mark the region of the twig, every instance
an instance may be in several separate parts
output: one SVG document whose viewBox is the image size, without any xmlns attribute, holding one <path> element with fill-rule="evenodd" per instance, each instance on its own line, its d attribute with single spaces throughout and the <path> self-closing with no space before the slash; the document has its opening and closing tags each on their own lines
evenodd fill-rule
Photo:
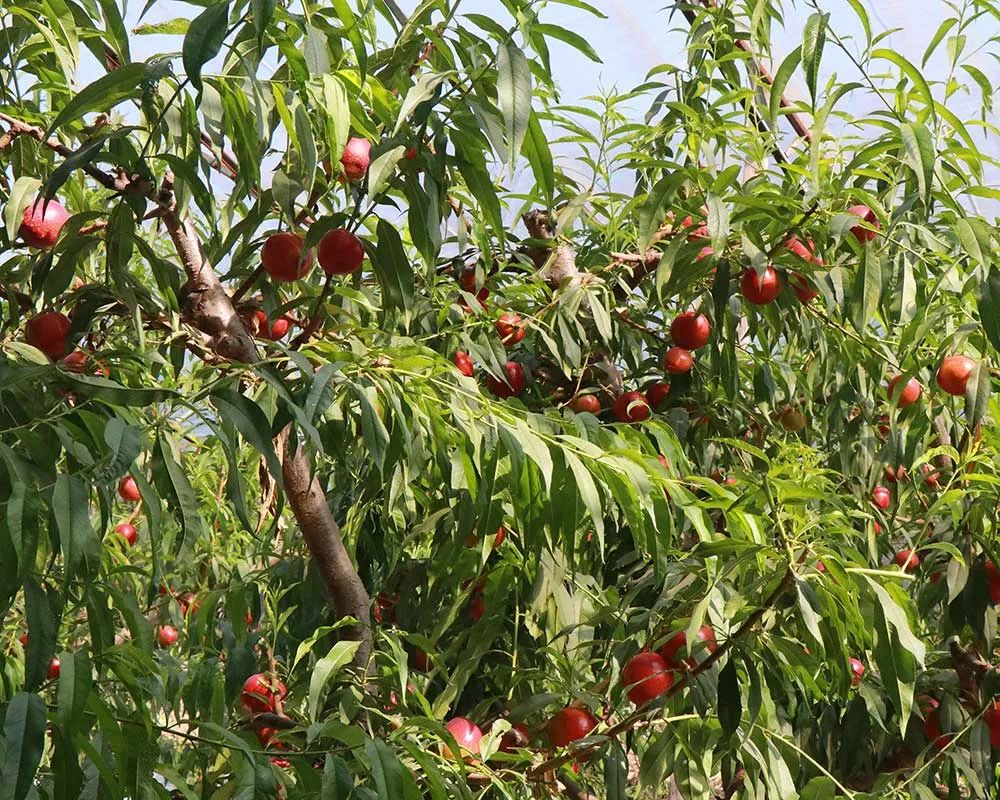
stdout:
<svg viewBox="0 0 1000 800">
<path fill-rule="evenodd" d="M 306 343 L 315 333 L 319 328 L 323 319 L 323 311 L 326 300 L 332 288 L 333 274 L 328 274 L 322 290 L 318 298 L 311 314 L 308 322 L 303 331 L 294 339 L 290 345 L 291 349 L 297 349 Z"/>
</svg>

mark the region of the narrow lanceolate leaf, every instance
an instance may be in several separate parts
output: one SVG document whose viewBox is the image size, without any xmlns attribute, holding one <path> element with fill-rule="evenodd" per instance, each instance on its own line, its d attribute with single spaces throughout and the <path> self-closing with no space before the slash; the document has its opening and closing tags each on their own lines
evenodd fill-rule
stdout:
<svg viewBox="0 0 1000 800">
<path fill-rule="evenodd" d="M 551 151 L 546 137 L 536 114 L 532 112 L 529 119 L 528 130 L 524 145 L 523 154 L 528 159 L 538 187 L 546 204 L 550 206 L 555 189 L 553 162 Z"/>
<path fill-rule="evenodd" d="M 322 100 L 326 121 L 328 151 L 339 159 L 343 153 L 350 134 L 350 109 L 346 90 L 342 82 L 334 76 L 328 74 L 323 76 Z"/>
<path fill-rule="evenodd" d="M 877 310 L 882 290 L 882 268 L 879 256 L 874 250 L 870 248 L 866 250 L 854 282 L 851 303 L 851 322 L 859 332 L 863 332 L 872 320 Z"/>
<path fill-rule="evenodd" d="M 89 511 L 89 493 L 87 484 L 79 476 L 63 473 L 57 477 L 53 493 L 52 507 L 58 533 L 64 564 L 66 582 L 70 582 L 81 568 L 85 559 L 94 567 L 99 561 L 98 543 L 92 527 Z"/>
<path fill-rule="evenodd" d="M 802 50 L 801 46 L 791 51 L 785 58 L 774 75 L 771 86 L 769 102 L 769 115 L 772 128 L 776 127 L 781 108 L 781 100 L 784 94 L 785 88 L 793 75 L 801 60 Z"/>
<path fill-rule="evenodd" d="M 27 627 L 31 634 L 27 642 L 24 687 L 32 691 L 43 684 L 47 678 L 50 661 L 56 650 L 58 622 L 53 606 L 58 600 L 54 601 L 37 580 L 32 577 L 25 580 L 23 586 Z"/>
<path fill-rule="evenodd" d="M 544 23 L 535 23 L 531 26 L 533 31 L 562 41 L 578 50 L 591 60 L 597 63 L 603 63 L 600 57 L 588 41 L 579 34 L 560 26 Z"/>
<path fill-rule="evenodd" d="M 266 30 L 275 10 L 277 4 L 277 0 L 251 0 L 251 14 L 258 43 L 258 48 L 263 47 L 263 41 Z"/>
<path fill-rule="evenodd" d="M 15 695 L 7 706 L 4 724 L 5 755 L 0 788 L 0 800 L 23 800 L 31 790 L 44 748 L 47 717 L 45 703 L 39 696 L 31 693 L 22 692 Z"/>
<path fill-rule="evenodd" d="M 1000 351 L 1000 268 L 992 265 L 981 287 L 979 297 L 979 308 L 981 324 L 990 343 L 994 348 Z"/>
<path fill-rule="evenodd" d="M 378 243 L 374 252 L 370 254 L 372 263 L 383 292 L 382 296 L 385 307 L 406 311 L 410 309 L 413 301 L 415 282 L 412 266 L 407 256 L 398 232 L 393 225 L 384 220 L 379 220 L 377 227 Z"/>
<path fill-rule="evenodd" d="M 898 67 L 914 85 L 929 113 L 932 119 L 936 119 L 935 105 L 929 84 L 919 70 L 910 62 L 896 51 L 885 49 L 877 49 L 871 52 L 871 59 L 882 59 L 890 61 Z"/>
<path fill-rule="evenodd" d="M 328 683 L 336 674 L 339 669 L 351 662 L 361 642 L 351 641 L 340 641 L 333 646 L 326 656 L 318 661 L 310 679 L 308 701 L 309 699 L 310 718 L 316 722 L 319 718 L 320 706 Z"/>
<path fill-rule="evenodd" d="M 965 412 L 970 430 L 974 431 L 984 418 L 988 410 L 991 391 L 991 382 L 989 362 L 984 360 L 979 362 L 970 377 L 967 387 L 965 401 Z"/>
<path fill-rule="evenodd" d="M 182 59 L 187 78 L 200 94 L 202 87 L 201 71 L 204 65 L 219 53 L 226 36 L 228 22 L 229 2 L 222 2 L 210 6 L 193 19 L 184 38 L 182 49 Z"/>
<path fill-rule="evenodd" d="M 527 133 L 531 113 L 532 93 L 532 83 L 529 63 L 520 48 L 511 40 L 498 49 L 498 72 L 497 87 L 499 103 L 503 115 L 512 168 Z"/>
<path fill-rule="evenodd" d="M 93 675 L 88 651 L 84 648 L 72 653 L 64 653 L 60 659 L 60 675 L 58 681 L 56 718 L 64 728 L 71 728 L 84 712 L 89 695 L 93 687 Z"/>
<path fill-rule="evenodd" d="M 70 100 L 60 111 L 49 127 L 47 136 L 60 129 L 67 123 L 76 119 L 89 112 L 110 110 L 122 102 L 135 96 L 136 89 L 147 75 L 147 66 L 143 63 L 133 63 L 108 73 L 87 86 Z"/>
<path fill-rule="evenodd" d="M 221 417 L 233 424 L 243 437 L 263 456 L 274 479 L 281 483 L 281 467 L 274 449 L 269 421 L 261 408 L 254 402 L 245 396 L 232 390 L 218 390 L 212 394 L 212 402 L 219 411 Z"/>
<path fill-rule="evenodd" d="M 408 91 L 400 107 L 392 135 L 397 135 L 410 116 L 419 105 L 433 96 L 443 81 L 453 74 L 449 72 L 422 74 L 416 82 Z"/>
<path fill-rule="evenodd" d="M 162 468 L 163 475 L 165 482 L 173 496 L 169 506 L 179 515 L 181 527 L 181 538 L 175 543 L 174 552 L 183 555 L 205 531 L 205 523 L 199 512 L 198 498 L 191 484 L 187 473 L 175 457 L 173 449 L 168 441 L 162 436 L 157 439 L 155 454 L 155 463 Z"/>
<path fill-rule="evenodd" d="M 13 241 L 17 235 L 25 210 L 34 202 L 42 185 L 39 179 L 27 176 L 22 176 L 15 181 L 4 209 L 4 219 L 8 238 Z"/>
<path fill-rule="evenodd" d="M 920 194 L 927 208 L 930 204 L 930 197 L 932 189 L 935 164 L 935 151 L 934 144 L 930 131 L 921 123 L 906 123 L 900 126 L 900 133 L 906 156 L 906 161 L 913 169 L 917 177 Z"/>
<path fill-rule="evenodd" d="M 825 41 L 826 28 L 830 13 L 814 13 L 808 19 L 805 26 L 801 54 L 807 84 L 814 107 L 816 103 L 817 87 L 820 62 Z"/>
</svg>

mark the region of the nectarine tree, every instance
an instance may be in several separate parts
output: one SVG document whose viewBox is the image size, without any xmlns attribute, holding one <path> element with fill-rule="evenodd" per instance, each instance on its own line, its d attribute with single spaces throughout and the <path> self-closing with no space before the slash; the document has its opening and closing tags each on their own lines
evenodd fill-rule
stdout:
<svg viewBox="0 0 1000 800">
<path fill-rule="evenodd" d="M 783 3 L 654 3 L 641 11 L 688 49 L 629 93 L 564 99 L 552 54 L 565 47 L 596 63 L 601 53 L 562 19 L 602 12 L 582 0 L 504 0 L 490 17 L 454 0 L 424 0 L 407 15 L 394 0 L 206 0 L 126 5 L 105 0 L 0 0 L 0 189 L 4 211 L 0 276 L 0 696 L 2 798 L 246 798 L 401 800 L 469 798 L 908 798 L 992 796 L 1000 750 L 996 640 L 1000 435 L 990 394 L 1000 342 L 1000 236 L 976 207 L 996 200 L 992 85 L 972 53 L 999 55 L 984 23 L 1000 15 L 993 0 L 962 1 L 927 49 L 943 80 L 886 47 L 857 2 L 850 41 L 831 14 L 816 9 L 792 53 L 769 52 Z M 982 97 L 982 118 L 952 110 L 960 93 Z M 857 72 L 827 79 L 832 49 Z"/>
</svg>

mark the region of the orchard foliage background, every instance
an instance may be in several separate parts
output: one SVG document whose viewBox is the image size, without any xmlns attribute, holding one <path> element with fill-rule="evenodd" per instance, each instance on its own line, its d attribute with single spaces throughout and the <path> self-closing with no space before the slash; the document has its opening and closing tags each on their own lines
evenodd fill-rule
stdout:
<svg viewBox="0 0 1000 800">
<path fill-rule="evenodd" d="M 0 273 L 0 581 L 4 799 L 45 798 L 661 798 L 985 797 L 995 792 L 1000 723 L 996 666 L 998 435 L 991 391 L 1000 336 L 996 227 L 974 210 L 998 197 L 983 173 L 998 166 L 990 79 L 968 59 L 997 45 L 979 34 L 1000 18 L 996 2 L 960 0 L 929 46 L 951 65 L 937 80 L 887 46 L 856 1 L 844 5 L 867 38 L 844 41 L 835 16 L 816 4 L 795 52 L 770 54 L 770 31 L 782 23 L 779 1 L 666 4 L 649 25 L 685 28 L 689 47 L 636 88 L 563 103 L 548 48 L 570 45 L 597 62 L 592 44 L 552 18 L 602 13 L 582 0 L 505 0 L 506 14 L 486 17 L 453 0 L 425 0 L 408 14 L 388 0 L 188 2 L 178 19 L 127 29 L 115 0 L 10 0 L 0 3 L 3 251 Z M 261 266 L 262 243 L 277 231 L 299 234 L 319 256 L 283 262 L 300 279 L 280 282 Z M 858 75 L 820 82 L 820 65 L 836 49 L 855 60 Z M 646 647 L 651 678 L 627 694 L 622 667 Z M 982 117 L 959 120 L 948 101 L 966 91 L 982 97 Z M 58 210 L 37 197 L 56 198 L 69 216 L 41 228 L 24 222 Z M 672 330 L 673 318 L 695 308 L 710 325 Z M 363 241 L 365 264 L 343 275 L 353 237 Z M 141 44 L 149 33 L 169 37 L 159 56 Z M 809 90 L 803 99 L 784 96 L 793 75 Z"/>
</svg>

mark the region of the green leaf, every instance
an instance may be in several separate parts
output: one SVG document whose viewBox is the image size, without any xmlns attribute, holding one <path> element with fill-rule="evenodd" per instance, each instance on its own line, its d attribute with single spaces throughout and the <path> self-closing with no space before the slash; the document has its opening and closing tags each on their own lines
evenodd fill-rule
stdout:
<svg viewBox="0 0 1000 800">
<path fill-rule="evenodd" d="M 342 82 L 336 77 L 326 73 L 323 77 L 322 98 L 322 108 L 327 122 L 326 127 L 327 146 L 332 158 L 339 160 L 342 156 L 350 135 L 350 107 L 346 90 Z"/>
<path fill-rule="evenodd" d="M 931 118 L 936 120 L 935 103 L 929 85 L 923 75 L 911 62 L 895 51 L 886 49 L 877 49 L 871 52 L 871 58 L 888 60 L 898 66 L 914 85 L 921 97 Z"/>
<path fill-rule="evenodd" d="M 991 389 L 991 381 L 989 361 L 979 361 L 973 371 L 967 384 L 965 399 L 965 413 L 969 429 L 975 431 L 988 412 Z"/>
<path fill-rule="evenodd" d="M 825 41 L 826 29 L 829 18 L 829 13 L 813 13 L 807 20 L 804 31 L 801 52 L 801 56 L 807 84 L 814 108 L 816 104 L 819 66 Z"/>
<path fill-rule="evenodd" d="M 531 113 L 532 97 L 532 83 L 529 63 L 520 48 L 511 40 L 498 47 L 498 68 L 497 87 L 499 105 L 503 115 L 510 156 L 510 166 L 513 170 L 515 158 L 521 151 L 522 144 L 527 133 Z"/>
<path fill-rule="evenodd" d="M 201 70 L 206 63 L 214 58 L 220 52 L 226 36 L 228 27 L 229 1 L 225 0 L 208 7 L 200 14 L 192 20 L 182 45 L 182 60 L 187 78 L 200 94 L 202 90 Z"/>
<path fill-rule="evenodd" d="M 38 178 L 23 176 L 16 179 L 12 188 L 4 210 L 4 214 L 7 236 L 12 241 L 16 238 L 24 213 L 32 204 L 38 196 L 42 183 Z"/>
<path fill-rule="evenodd" d="M 943 38 L 954 25 L 958 23 L 958 18 L 953 16 L 947 18 L 940 24 L 925 50 L 921 64 L 922 68 L 926 67 L 927 63 L 940 43 Z"/>
<path fill-rule="evenodd" d="M 667 204 L 671 202 L 684 177 L 680 170 L 667 175 L 656 183 L 649 191 L 638 210 L 638 252 L 644 252 L 649 246 L 654 236 L 666 219 Z M 674 222 L 679 223 L 680 219 Z"/>
<path fill-rule="evenodd" d="M 56 720 L 63 728 L 71 730 L 83 715 L 93 684 L 92 668 L 88 652 L 84 647 L 71 653 L 63 653 L 60 658 L 60 675 L 58 680 Z"/>
<path fill-rule="evenodd" d="M 906 123 L 900 126 L 900 134 L 906 154 L 906 160 L 914 170 L 918 180 L 919 191 L 926 207 L 930 208 L 930 202 L 935 164 L 935 148 L 931 133 L 923 123 Z"/>
<path fill-rule="evenodd" d="M 981 324 L 990 343 L 994 348 L 1000 351 L 1000 269 L 996 266 L 991 266 L 980 288 L 978 305 Z"/>
<path fill-rule="evenodd" d="M 111 213 L 106 233 L 106 253 L 108 270 L 116 285 L 120 287 L 125 287 L 129 263 L 133 253 L 136 228 L 134 216 L 130 207 L 122 200 L 115 205 Z"/>
<path fill-rule="evenodd" d="M 671 726 L 657 737 L 647 748 L 642 755 L 640 762 L 639 779 L 641 788 L 658 789 L 662 783 L 664 776 L 673 770 L 674 758 L 674 749 L 677 743 L 674 728 Z"/>
<path fill-rule="evenodd" d="M 859 333 L 863 333 L 867 328 L 876 313 L 882 290 L 882 269 L 879 255 L 874 248 L 866 248 L 864 254 L 860 268 L 855 278 L 852 292 L 851 307 L 851 319 L 852 323 Z"/>
<path fill-rule="evenodd" d="M 144 407 L 177 397 L 177 393 L 169 389 L 129 388 L 109 379 L 84 375 L 76 373 L 64 373 L 63 379 L 78 390 L 89 399 L 99 400 L 113 406 Z"/>
<path fill-rule="evenodd" d="M 32 788 L 35 776 L 44 750 L 47 719 L 45 702 L 37 695 L 20 691 L 11 699 L 7 707 L 4 725 L 5 757 L 0 788 L 0 800 L 24 800 Z"/>
<path fill-rule="evenodd" d="M 381 287 L 384 307 L 409 311 L 413 303 L 415 287 L 415 280 L 412 266 L 403 247 L 402 241 L 396 228 L 386 220 L 380 219 L 377 226 L 378 243 L 373 252 L 369 246 L 369 255 Z"/>
<path fill-rule="evenodd" d="M 218 389 L 211 396 L 212 402 L 225 420 L 232 423 L 248 443 L 258 451 L 264 458 L 273 478 L 281 485 L 282 479 L 281 466 L 274 449 L 270 424 L 263 410 L 253 401 L 244 395 L 230 389 Z"/>
<path fill-rule="evenodd" d="M 50 136 L 69 122 L 87 113 L 99 110 L 104 111 L 112 109 L 120 103 L 135 97 L 137 88 L 147 75 L 147 65 L 143 63 L 132 63 L 110 72 L 91 83 L 72 98 L 59 112 L 47 131 L 46 136 Z"/>
<path fill-rule="evenodd" d="M 551 24 L 541 23 L 535 23 L 531 26 L 533 31 L 562 41 L 578 50 L 591 60 L 597 63 L 603 63 L 597 53 L 584 37 L 563 27 Z"/>
<path fill-rule="evenodd" d="M 90 516 L 90 502 L 88 485 L 80 476 L 62 473 L 56 479 L 52 502 L 52 509 L 59 535 L 60 545 L 64 563 L 65 580 L 71 583 L 86 558 L 93 567 L 99 562 L 99 543 L 93 531 Z"/>
<path fill-rule="evenodd" d="M 206 531 L 205 523 L 199 512 L 199 501 L 185 470 L 175 458 L 172 446 L 162 434 L 157 439 L 154 456 L 157 465 L 161 467 L 166 486 L 173 496 L 175 502 L 168 504 L 179 514 L 181 526 L 181 537 L 175 544 L 174 551 L 178 558 L 183 558 L 193 545 L 195 540 L 202 537 Z"/>
<path fill-rule="evenodd" d="M 132 34 L 137 36 L 148 35 L 181 35 L 186 34 L 190 26 L 190 20 L 183 17 L 154 23 L 145 23 L 137 26 L 132 29 Z"/>
<path fill-rule="evenodd" d="M 529 118 L 528 129 L 524 144 L 523 153 L 528 160 L 538 186 L 547 205 L 551 205 L 555 189 L 555 184 L 552 154 L 547 140 L 536 113 L 532 111 Z"/>
<path fill-rule="evenodd" d="M 411 115 L 420 104 L 434 96 L 442 82 L 453 75 L 453 72 L 423 73 L 408 91 L 401 104 L 392 134 L 397 135 Z"/>
<path fill-rule="evenodd" d="M 963 248 L 976 265 L 989 265 L 992 261 L 992 251 L 990 230 L 983 220 L 974 218 L 962 218 L 956 220 L 954 225 L 955 231 Z"/>
<path fill-rule="evenodd" d="M 310 717 L 313 721 L 319 721 L 319 714 L 326 687 L 329 682 L 341 668 L 351 662 L 360 646 L 360 641 L 345 641 L 336 642 L 327 655 L 318 661 L 310 677 L 308 697 Z"/>
<path fill-rule="evenodd" d="M 333 7 L 345 29 L 348 40 L 350 41 L 356 57 L 361 78 L 364 79 L 367 72 L 367 60 L 368 56 L 361 26 L 363 16 L 355 14 L 350 7 L 348 0 L 333 0 Z"/>
<path fill-rule="evenodd" d="M 271 20 L 277 5 L 277 0 L 251 0 L 251 14 L 257 39 L 259 49 L 263 49 L 263 42 L 267 27 Z"/>
<path fill-rule="evenodd" d="M 380 740 L 368 740 L 365 745 L 365 753 L 371 765 L 371 772 L 377 791 L 379 800 L 408 800 L 419 796 L 412 778 L 399 760 L 394 751 L 384 742 Z"/>
<path fill-rule="evenodd" d="M 40 686 L 47 680 L 50 663 L 57 646 L 58 621 L 53 609 L 53 601 L 43 588 L 32 576 L 25 580 L 23 585 L 26 615 L 29 637 L 26 652 L 25 689 L 35 689 Z"/>
<path fill-rule="evenodd" d="M 628 800 L 627 788 L 628 768 L 628 762 L 624 750 L 619 742 L 613 741 L 604 759 L 604 776 L 606 800 Z"/>
<path fill-rule="evenodd" d="M 381 193 L 395 173 L 398 164 L 407 149 L 400 145 L 381 154 L 371 162 L 368 172 L 368 196 L 374 197 Z"/>
<path fill-rule="evenodd" d="M 736 665 L 736 660 L 731 653 L 728 662 L 719 673 L 718 696 L 718 715 L 723 731 L 731 736 L 737 731 L 742 714 L 742 699 Z"/>
</svg>

